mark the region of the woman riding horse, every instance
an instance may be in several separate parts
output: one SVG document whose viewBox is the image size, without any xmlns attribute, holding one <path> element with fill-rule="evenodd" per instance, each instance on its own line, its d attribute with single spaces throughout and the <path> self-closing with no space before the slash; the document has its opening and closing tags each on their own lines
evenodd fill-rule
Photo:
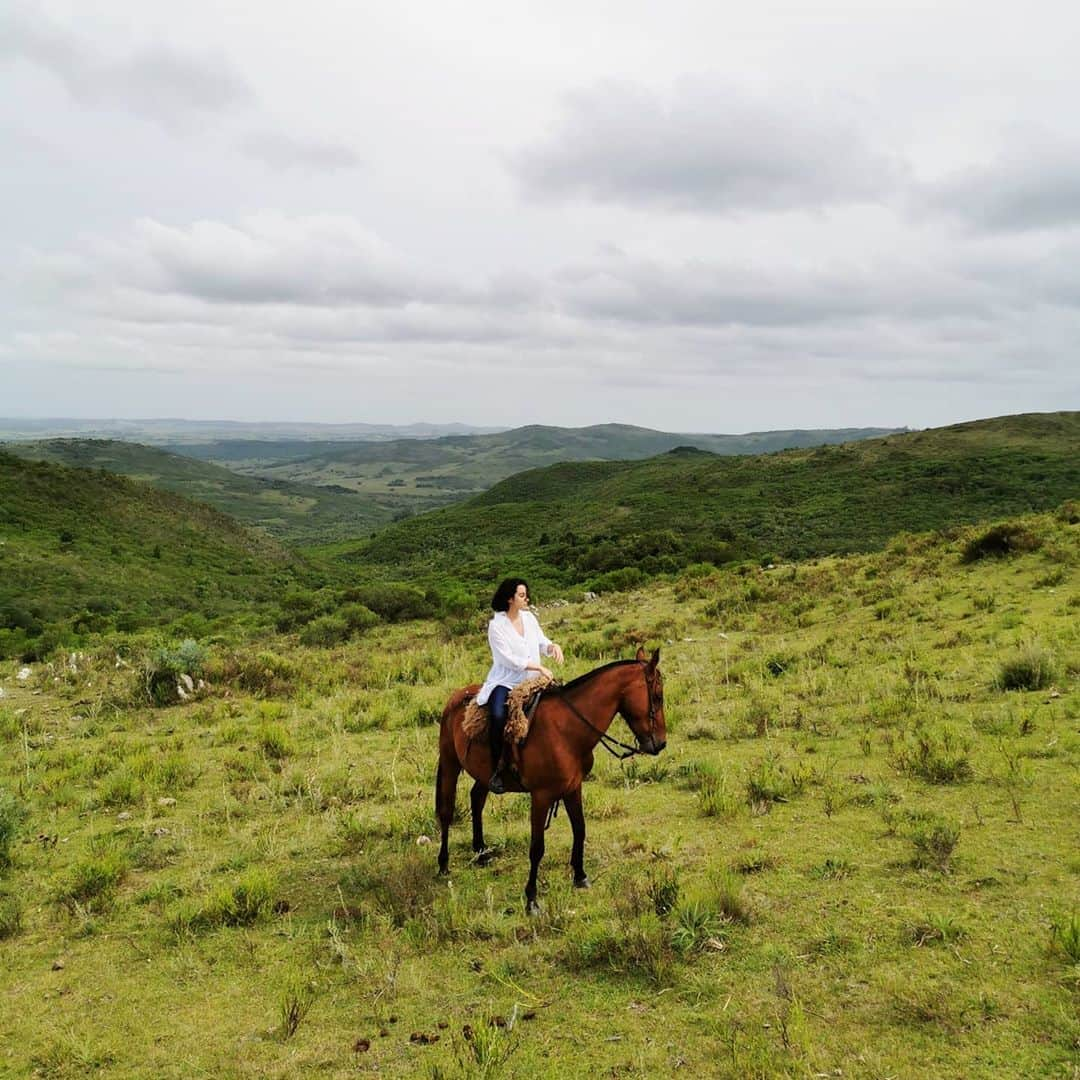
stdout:
<svg viewBox="0 0 1080 1080">
<path fill-rule="evenodd" d="M 477 705 L 488 705 L 492 760 L 499 762 L 488 784 L 489 792 L 502 795 L 505 791 L 502 775 L 510 760 L 509 740 L 503 738 L 507 714 L 507 698 L 511 689 L 535 673 L 551 678 L 551 671 L 540 662 L 541 654 L 560 663 L 564 660 L 562 649 L 545 636 L 536 618 L 529 610 L 528 584 L 522 579 L 509 577 L 501 583 L 492 598 L 491 605 L 495 613 L 489 623 L 488 635 L 493 661 L 487 677 L 476 698 Z"/>
</svg>

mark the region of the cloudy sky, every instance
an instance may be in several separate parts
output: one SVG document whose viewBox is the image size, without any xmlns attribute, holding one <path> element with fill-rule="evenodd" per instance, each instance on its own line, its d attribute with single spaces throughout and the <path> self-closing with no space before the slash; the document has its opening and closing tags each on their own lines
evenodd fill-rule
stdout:
<svg viewBox="0 0 1080 1080">
<path fill-rule="evenodd" d="M 1080 8 L 1075 4 L 843 0 L 483 2 L 213 2 L 209 0 L 0 3 L 0 415 L 511 424 L 626 422 L 671 430 L 732 432 L 773 428 L 937 424 L 1014 412 L 1080 408 Z"/>
</svg>

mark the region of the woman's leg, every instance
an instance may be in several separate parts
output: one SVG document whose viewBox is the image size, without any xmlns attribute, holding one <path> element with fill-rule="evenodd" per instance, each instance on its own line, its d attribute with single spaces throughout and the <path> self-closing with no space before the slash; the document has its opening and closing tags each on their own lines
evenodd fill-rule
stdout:
<svg viewBox="0 0 1080 1080">
<path fill-rule="evenodd" d="M 496 686 L 488 699 L 489 717 L 489 731 L 492 760 L 494 767 L 493 774 L 488 784 L 489 791 L 495 794 L 502 794 L 505 790 L 501 775 L 509 756 L 503 735 L 508 713 L 507 704 L 509 688 L 502 686 Z"/>
</svg>

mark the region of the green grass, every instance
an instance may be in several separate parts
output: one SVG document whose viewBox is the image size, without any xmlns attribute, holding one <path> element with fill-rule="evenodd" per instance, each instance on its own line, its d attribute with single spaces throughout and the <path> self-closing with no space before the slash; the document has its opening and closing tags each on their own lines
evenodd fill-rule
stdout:
<svg viewBox="0 0 1080 1080">
<path fill-rule="evenodd" d="M 670 746 L 661 757 L 620 764 L 600 754 L 586 790 L 588 892 L 572 889 L 565 814 L 548 831 L 537 919 L 522 912 L 529 840 L 526 798 L 489 799 L 486 821 L 492 864 L 472 861 L 466 783 L 460 787 L 449 880 L 437 878 L 432 797 L 438 713 L 450 690 L 482 676 L 487 662 L 482 616 L 457 630 L 435 620 L 377 624 L 361 638 L 319 648 L 267 629 L 264 640 L 207 639 L 204 696 L 161 708 L 137 693 L 144 672 L 103 645 L 72 668 L 58 652 L 18 682 L 16 661 L 0 661 L 0 786 L 19 807 L 0 890 L 0 1074 L 123 1077 L 352 1075 L 437 1076 L 801 1076 L 1072 1077 L 1078 1044 L 1076 782 L 1080 759 L 1080 526 L 1052 514 L 1017 519 L 1041 544 L 1003 559 L 964 560 L 965 546 L 986 527 L 904 537 L 883 551 L 768 568 L 693 571 L 630 593 L 540 610 L 544 629 L 568 650 L 565 678 L 632 651 L 636 639 L 661 648 Z M 1002 665 L 1033 642 L 1055 659 L 1057 681 L 1044 689 L 1006 688 L 997 677 Z"/>
</svg>

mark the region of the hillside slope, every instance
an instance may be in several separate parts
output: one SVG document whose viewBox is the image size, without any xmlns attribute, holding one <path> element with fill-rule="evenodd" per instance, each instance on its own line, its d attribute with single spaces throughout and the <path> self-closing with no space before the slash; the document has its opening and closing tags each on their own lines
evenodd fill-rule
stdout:
<svg viewBox="0 0 1080 1080">
<path fill-rule="evenodd" d="M 36 655 L 86 633 L 163 626 L 186 620 L 191 633 L 207 631 L 211 620 L 224 616 L 248 620 L 292 583 L 313 575 L 295 556 L 269 538 L 255 534 L 211 507 L 103 471 L 78 470 L 43 462 L 26 461 L 0 451 L 0 655 Z"/>
<path fill-rule="evenodd" d="M 269 480 L 241 475 L 226 468 L 158 448 L 127 441 L 92 439 L 56 439 L 7 444 L 2 448 L 15 456 L 81 468 L 102 469 L 207 503 L 250 526 L 254 526 L 282 540 L 298 543 L 326 542 L 357 536 L 389 521 L 399 505 L 396 501 L 361 496 L 347 489 L 309 486 L 282 480 Z"/>
<path fill-rule="evenodd" d="M 620 571 L 622 584 L 699 561 L 721 562 L 744 557 L 799 557 L 876 549 L 898 532 L 927 530 L 1050 507 L 1080 494 L 1080 412 L 1007 417 L 859 442 L 752 457 L 723 457 L 683 448 L 645 461 L 569 463 L 515 475 L 466 503 L 394 525 L 367 542 L 339 552 L 378 571 L 482 583 L 514 569 L 560 585 L 591 582 L 603 589 L 602 575 Z"/>
</svg>

